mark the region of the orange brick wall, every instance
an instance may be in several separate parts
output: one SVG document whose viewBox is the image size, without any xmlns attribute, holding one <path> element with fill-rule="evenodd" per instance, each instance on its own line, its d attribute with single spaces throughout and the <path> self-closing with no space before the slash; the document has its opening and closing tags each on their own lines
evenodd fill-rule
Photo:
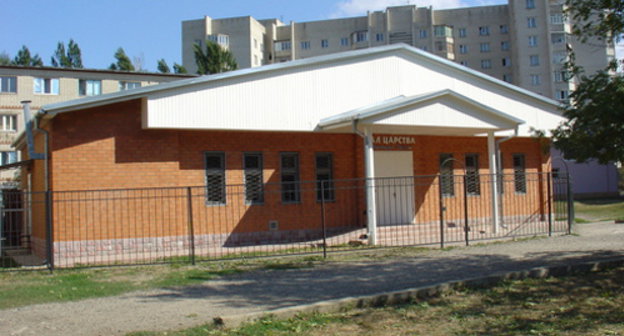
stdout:
<svg viewBox="0 0 624 336">
<path fill-rule="evenodd" d="M 188 201 L 187 194 L 190 190 L 195 234 L 220 234 L 268 231 L 268 221 L 278 220 L 280 230 L 293 230 L 318 227 L 321 220 L 321 205 L 317 202 L 313 184 L 302 186 L 302 204 L 282 204 L 278 186 L 272 185 L 279 182 L 279 152 L 299 152 L 300 180 L 307 181 L 315 180 L 314 159 L 316 152 L 334 152 L 334 179 L 362 178 L 363 174 L 363 152 L 361 138 L 353 134 L 147 130 L 141 128 L 141 102 L 137 100 L 76 112 L 60 114 L 54 118 L 50 144 L 52 153 L 51 166 L 52 188 L 56 191 L 54 211 L 55 241 L 111 239 L 184 235 L 189 233 Z M 479 153 L 480 172 L 488 173 L 486 138 L 415 136 L 416 144 L 406 148 L 414 151 L 414 175 L 436 175 L 438 171 L 439 153 L 451 153 L 462 162 L 465 153 Z M 326 204 L 326 225 L 330 227 L 365 225 L 363 189 L 345 186 L 336 193 L 336 201 Z M 240 185 L 228 188 L 226 206 L 206 205 L 203 195 L 205 182 L 204 151 L 222 151 L 226 153 L 226 179 L 228 185 Z M 262 152 L 264 163 L 265 201 L 263 205 L 246 205 L 244 199 L 242 160 L 244 152 Z M 514 139 L 503 144 L 505 172 L 510 174 L 512 153 L 525 153 L 527 172 L 541 172 L 548 157 L 542 156 L 539 145 L 531 139 Z M 438 198 L 437 177 L 430 177 L 426 185 L 415 187 L 417 208 L 435 208 Z M 509 191 L 504 198 L 510 204 L 514 197 L 532 197 L 531 209 L 508 209 L 513 212 L 543 212 L 543 195 L 517 195 Z M 489 202 L 489 188 L 482 187 L 481 196 L 469 198 L 470 206 Z M 419 221 L 437 220 L 437 211 L 423 212 Z M 111 191 L 115 189 L 171 187 L 171 189 L 147 189 L 124 191 Z M 460 199 L 456 197 L 445 199 L 451 209 Z M 460 213 L 448 213 L 449 218 L 460 217 Z M 66 192 L 102 189 L 109 191 Z M 186 186 L 197 186 L 187 190 Z"/>
</svg>

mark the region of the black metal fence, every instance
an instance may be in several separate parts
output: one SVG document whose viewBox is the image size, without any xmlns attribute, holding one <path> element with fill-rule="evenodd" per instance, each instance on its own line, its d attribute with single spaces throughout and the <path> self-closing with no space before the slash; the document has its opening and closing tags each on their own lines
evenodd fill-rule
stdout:
<svg viewBox="0 0 624 336">
<path fill-rule="evenodd" d="M 33 267 L 70 267 L 189 262 L 299 254 L 325 254 L 337 251 L 402 246 L 438 246 L 492 239 L 500 239 L 570 232 L 573 218 L 572 200 L 569 179 L 548 174 L 514 174 L 510 175 L 446 175 L 340 180 L 332 180 L 290 183 L 260 183 L 252 179 L 245 185 L 228 185 L 213 182 L 210 186 L 31 193 L 8 191 L 3 192 L 1 215 L 2 240 L 0 266 L 3 270 Z M 366 204 L 367 188 L 374 188 L 376 217 L 376 235 L 369 233 Z"/>
</svg>

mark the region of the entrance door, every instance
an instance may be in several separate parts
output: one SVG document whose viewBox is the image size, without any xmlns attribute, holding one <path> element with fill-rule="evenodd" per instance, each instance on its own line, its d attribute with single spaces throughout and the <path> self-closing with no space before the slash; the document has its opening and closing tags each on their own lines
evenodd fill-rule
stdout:
<svg viewBox="0 0 624 336">
<path fill-rule="evenodd" d="M 376 191 L 375 189 L 377 212 L 377 225 L 393 225 L 412 224 L 414 221 L 414 209 L 415 207 L 413 169 L 413 155 L 412 151 L 375 151 L 374 156 L 374 167 L 376 179 Z"/>
</svg>

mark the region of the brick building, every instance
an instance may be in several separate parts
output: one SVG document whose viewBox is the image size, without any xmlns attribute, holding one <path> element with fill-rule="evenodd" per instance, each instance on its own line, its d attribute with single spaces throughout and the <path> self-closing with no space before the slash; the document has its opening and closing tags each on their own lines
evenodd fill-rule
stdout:
<svg viewBox="0 0 624 336">
<path fill-rule="evenodd" d="M 393 225 L 416 226 L 437 220 L 436 214 L 424 211 L 444 196 L 450 210 L 461 192 L 455 185 L 442 183 L 462 174 L 468 176 L 469 205 L 480 206 L 483 212 L 473 216 L 493 231 L 503 230 L 501 218 L 546 215 L 545 180 L 529 183 L 525 176 L 549 171 L 550 158 L 540 143 L 531 137 L 530 128 L 549 130 L 562 120 L 556 102 L 406 45 L 392 45 L 207 76 L 45 106 L 35 116 L 34 148 L 29 152 L 26 133 L 15 143 L 25 158 L 47 151 L 47 159 L 37 159 L 23 171 L 23 186 L 33 192 L 54 191 L 51 219 L 54 260 L 70 264 L 83 254 L 109 259 L 137 248 L 137 258 L 148 249 L 184 247 L 188 220 L 194 220 L 197 247 L 237 245 L 260 235 L 260 242 L 289 235 L 305 239 L 305 232 L 319 220 L 321 203 L 328 210 L 327 226 L 331 231 L 365 227 L 369 244 L 379 244 L 378 227 Z M 46 227 L 42 205 L 33 204 L 31 219 L 33 251 L 45 255 Z M 398 186 L 388 184 L 384 178 L 409 178 L 420 177 L 419 183 Z M 516 174 L 509 188 L 496 181 L 499 164 L 504 173 Z M 135 193 L 154 195 L 137 205 Z M 72 198 L 88 194 L 85 202 L 71 203 Z M 122 192 L 126 196 L 120 201 L 105 201 Z M 512 207 L 516 199 L 526 199 L 522 208 Z M 389 190 L 390 199 L 379 196 Z M 448 217 L 460 216 L 449 210 Z"/>
</svg>

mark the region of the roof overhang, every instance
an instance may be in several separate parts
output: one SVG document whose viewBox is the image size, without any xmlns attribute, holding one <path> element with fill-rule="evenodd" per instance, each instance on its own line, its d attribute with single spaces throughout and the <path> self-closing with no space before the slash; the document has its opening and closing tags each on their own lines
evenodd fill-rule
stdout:
<svg viewBox="0 0 624 336">
<path fill-rule="evenodd" d="M 453 135 L 467 136 L 514 129 L 525 122 L 524 121 L 453 91 L 448 89 L 409 97 L 401 96 L 321 120 L 318 124 L 317 130 L 332 132 L 343 132 L 352 129 L 354 125 L 364 125 L 379 133 L 398 134 Z"/>
</svg>

